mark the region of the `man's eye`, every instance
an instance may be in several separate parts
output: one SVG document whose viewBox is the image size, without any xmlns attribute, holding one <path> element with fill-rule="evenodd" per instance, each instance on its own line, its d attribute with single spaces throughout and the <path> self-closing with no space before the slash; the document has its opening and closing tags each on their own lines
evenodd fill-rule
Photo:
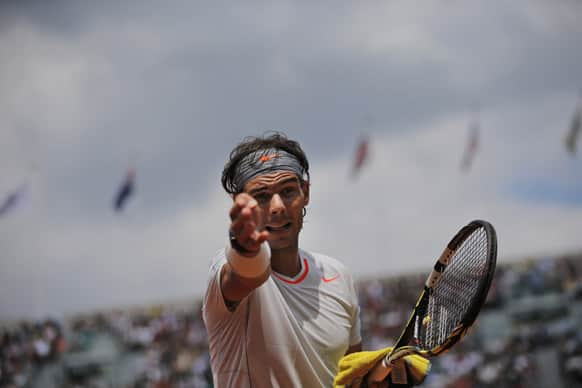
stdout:
<svg viewBox="0 0 582 388">
<path fill-rule="evenodd" d="M 291 187 L 287 187 L 282 190 L 282 195 L 286 197 L 294 196 L 297 190 L 295 188 Z"/>
<path fill-rule="evenodd" d="M 259 193 L 261 194 L 257 194 L 254 196 L 257 202 L 262 204 L 268 202 L 270 196 L 264 193 Z"/>
</svg>

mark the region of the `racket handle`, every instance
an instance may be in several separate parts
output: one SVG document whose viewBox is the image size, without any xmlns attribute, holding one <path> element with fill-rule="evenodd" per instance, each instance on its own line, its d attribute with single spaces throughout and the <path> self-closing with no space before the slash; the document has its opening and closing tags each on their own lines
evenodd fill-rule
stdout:
<svg viewBox="0 0 582 388">
<path fill-rule="evenodd" d="M 375 366 L 369 374 L 368 382 L 380 382 L 384 380 L 390 372 L 392 370 L 392 366 L 388 362 L 388 354 Z"/>
</svg>

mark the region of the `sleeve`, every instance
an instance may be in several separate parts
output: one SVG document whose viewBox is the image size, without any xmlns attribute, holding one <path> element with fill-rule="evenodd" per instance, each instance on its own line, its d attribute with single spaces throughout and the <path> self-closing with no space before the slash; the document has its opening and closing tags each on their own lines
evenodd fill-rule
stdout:
<svg viewBox="0 0 582 388">
<path fill-rule="evenodd" d="M 243 365 L 246 355 L 243 350 L 245 337 L 246 323 L 246 314 L 248 314 L 248 299 L 246 298 L 241 301 L 236 309 L 230 310 L 226 306 L 220 286 L 222 268 L 226 262 L 224 249 L 215 258 L 210 267 L 206 292 L 203 299 L 202 313 L 208 336 L 209 350 L 215 382 L 221 386 L 231 386 L 230 380 L 236 378 L 239 366 Z"/>
<path fill-rule="evenodd" d="M 204 321 L 209 328 L 233 313 L 228 308 L 225 303 L 220 284 L 220 280 L 222 268 L 226 262 L 225 252 L 224 248 L 217 253 L 210 266 L 206 292 L 203 300 L 203 304 L 202 308 Z"/>
</svg>

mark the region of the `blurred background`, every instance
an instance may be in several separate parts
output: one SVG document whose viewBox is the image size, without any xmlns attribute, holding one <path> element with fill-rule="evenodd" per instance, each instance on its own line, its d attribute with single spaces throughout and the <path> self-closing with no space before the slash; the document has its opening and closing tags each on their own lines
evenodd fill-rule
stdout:
<svg viewBox="0 0 582 388">
<path fill-rule="evenodd" d="M 0 2 L 0 387 L 207 387 L 209 374 L 206 335 L 199 313 L 210 258 L 226 244 L 229 198 L 220 187 L 220 173 L 231 149 L 246 136 L 279 130 L 302 143 L 311 163 L 311 200 L 300 246 L 337 257 L 351 269 L 359 283 L 365 349 L 384 347 L 394 341 L 436 256 L 455 231 L 474 218 L 486 219 L 496 227 L 499 240 L 499 270 L 486 307 L 473 331 L 457 349 L 436 360 L 426 386 L 443 387 L 582 387 L 582 152 L 579 139 L 582 104 L 582 3 L 575 0 L 410 1 L 332 2 L 224 2 L 156 1 L 98 2 L 23 0 Z"/>
</svg>

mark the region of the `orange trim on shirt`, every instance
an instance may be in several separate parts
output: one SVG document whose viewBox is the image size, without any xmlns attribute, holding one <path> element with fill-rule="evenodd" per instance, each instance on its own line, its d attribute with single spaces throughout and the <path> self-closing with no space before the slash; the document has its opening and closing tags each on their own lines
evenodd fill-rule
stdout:
<svg viewBox="0 0 582 388">
<path fill-rule="evenodd" d="M 275 272 L 272 272 L 272 275 L 284 282 L 290 284 L 298 284 L 303 281 L 306 277 L 309 271 L 309 267 L 308 262 L 306 258 L 303 259 L 304 267 L 304 271 L 297 279 L 293 280 L 291 280 L 280 275 Z"/>
</svg>

